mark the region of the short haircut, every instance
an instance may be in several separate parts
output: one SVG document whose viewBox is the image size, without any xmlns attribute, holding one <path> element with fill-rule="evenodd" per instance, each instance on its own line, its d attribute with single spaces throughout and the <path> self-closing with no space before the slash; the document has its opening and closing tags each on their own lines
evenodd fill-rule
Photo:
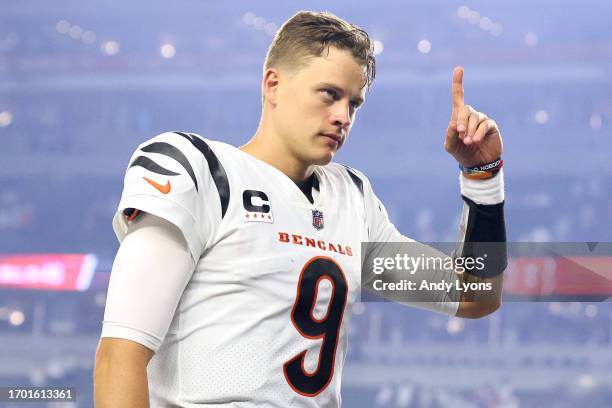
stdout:
<svg viewBox="0 0 612 408">
<path fill-rule="evenodd" d="M 328 12 L 300 11 L 285 22 L 276 34 L 269 48 L 264 65 L 264 71 L 272 67 L 284 67 L 294 71 L 306 66 L 310 57 L 320 57 L 324 51 L 328 52 L 330 46 L 349 51 L 358 62 L 366 67 L 366 72 L 364 86 L 370 87 L 374 80 L 376 71 L 375 67 L 374 46 L 367 33 L 362 29 Z"/>
</svg>

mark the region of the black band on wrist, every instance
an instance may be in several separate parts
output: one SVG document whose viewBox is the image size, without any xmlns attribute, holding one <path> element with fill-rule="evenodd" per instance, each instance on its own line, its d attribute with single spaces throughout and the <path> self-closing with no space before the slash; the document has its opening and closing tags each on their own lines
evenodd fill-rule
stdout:
<svg viewBox="0 0 612 408">
<path fill-rule="evenodd" d="M 462 252 L 461 256 L 477 258 L 482 256 L 485 260 L 485 268 L 479 271 L 476 267 L 466 271 L 466 272 L 482 278 L 491 278 L 503 273 L 507 266 L 507 256 L 506 233 L 504 213 L 504 202 L 488 205 L 482 204 L 478 204 L 466 197 L 462 196 L 468 211 Z"/>
</svg>

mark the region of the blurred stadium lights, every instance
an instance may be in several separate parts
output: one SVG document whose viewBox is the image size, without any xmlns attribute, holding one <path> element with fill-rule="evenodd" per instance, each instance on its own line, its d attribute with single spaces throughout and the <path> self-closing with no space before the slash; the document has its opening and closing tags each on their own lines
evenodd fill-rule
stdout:
<svg viewBox="0 0 612 408">
<path fill-rule="evenodd" d="M 462 5 L 457 9 L 457 13 L 458 17 L 462 19 L 466 19 L 469 17 L 470 13 L 470 8 L 464 5 Z"/>
<path fill-rule="evenodd" d="M 374 55 L 380 55 L 384 50 L 384 43 L 380 40 L 375 40 L 373 41 L 374 51 Z"/>
<path fill-rule="evenodd" d="M 355 302 L 352 308 L 352 310 L 353 314 L 358 315 L 359 315 L 363 314 L 365 310 L 365 306 L 364 303 L 360 302 Z"/>
<path fill-rule="evenodd" d="M 119 43 L 113 40 L 108 40 L 110 41 L 106 41 L 101 44 L 101 51 L 105 54 L 110 56 L 115 55 L 119 52 L 120 48 Z"/>
<path fill-rule="evenodd" d="M 477 25 L 484 31 L 488 31 L 491 35 L 496 36 L 500 36 L 503 32 L 503 28 L 501 24 L 495 22 L 490 18 L 482 15 L 478 11 L 470 9 L 469 7 L 463 5 L 457 8 L 457 15 L 460 19 L 464 20 L 473 25 Z"/>
<path fill-rule="evenodd" d="M 588 318 L 592 318 L 591 319 L 596 317 L 598 313 L 598 309 L 596 305 L 590 304 L 585 307 L 585 314 Z"/>
<path fill-rule="evenodd" d="M 252 12 L 249 11 L 244 14 L 242 20 L 246 25 L 252 25 L 254 21 L 257 16 Z"/>
<path fill-rule="evenodd" d="M 455 317 L 450 317 L 447 322 L 446 327 L 447 332 L 451 335 L 456 335 L 458 334 L 464 329 L 465 325 L 464 321 L 460 319 Z"/>
<path fill-rule="evenodd" d="M 83 32 L 83 30 L 80 26 L 76 25 L 75 25 L 70 28 L 69 33 L 70 37 L 74 39 L 80 39 Z"/>
<path fill-rule="evenodd" d="M 469 14 L 467 20 L 470 24 L 478 24 L 480 21 L 481 16 L 479 12 L 472 10 Z"/>
<path fill-rule="evenodd" d="M 160 46 L 160 54 L 163 58 L 170 59 L 174 57 L 176 53 L 176 49 L 174 45 L 171 43 L 165 43 Z"/>
<path fill-rule="evenodd" d="M 12 122 L 13 116 L 11 112 L 9 111 L 3 111 L 1 112 L 0 113 L 0 127 L 4 128 L 9 126 Z"/>
<path fill-rule="evenodd" d="M 256 29 L 261 30 L 262 30 L 266 27 L 265 26 L 267 23 L 266 19 L 262 17 L 256 17 L 254 20 L 253 25 Z"/>
<path fill-rule="evenodd" d="M 69 22 L 65 20 L 60 20 L 56 25 L 56 29 L 58 33 L 60 33 L 64 34 L 68 33 L 71 27 L 70 23 Z"/>
<path fill-rule="evenodd" d="M 76 25 L 72 25 L 66 20 L 60 20 L 56 25 L 56 31 L 61 34 L 68 34 L 72 39 L 77 40 L 81 40 L 84 44 L 89 45 L 93 44 L 96 39 L 96 34 L 92 31 L 88 30 L 86 31 L 80 26 Z"/>
<path fill-rule="evenodd" d="M 414 399 L 414 391 L 412 387 L 407 385 L 399 386 L 397 398 L 397 407 L 410 407 Z"/>
<path fill-rule="evenodd" d="M 276 24 L 272 22 L 268 22 L 265 26 L 264 30 L 268 35 L 273 36 L 275 35 L 278 29 L 277 25 Z"/>
<path fill-rule="evenodd" d="M 64 365 L 62 361 L 54 358 L 48 361 L 46 367 L 46 371 L 49 377 L 51 378 L 58 379 L 62 377 L 66 371 Z"/>
<path fill-rule="evenodd" d="M 40 367 L 32 367 L 29 371 L 29 375 L 30 383 L 34 386 L 40 386 L 44 384 L 46 380 L 46 376 L 44 368 Z"/>
<path fill-rule="evenodd" d="M 592 130 L 598 130 L 601 128 L 602 124 L 602 119 L 601 115 L 597 114 L 592 114 L 589 120 L 589 124 Z"/>
<path fill-rule="evenodd" d="M 498 23 L 494 23 L 492 22 L 489 24 L 484 24 L 486 25 L 481 24 L 481 28 L 486 31 L 489 31 L 491 35 L 497 36 L 501 35 L 503 31 L 502 25 Z"/>
<path fill-rule="evenodd" d="M 376 399 L 376 405 L 381 406 L 389 404 L 393 396 L 393 391 L 391 387 L 389 386 L 383 386 L 385 387 L 381 387 L 381 388 L 377 394 Z"/>
<path fill-rule="evenodd" d="M 549 119 L 549 115 L 547 111 L 543 110 L 538 110 L 535 114 L 534 119 L 535 117 L 535 121 L 539 124 L 545 124 L 547 123 Z"/>
<path fill-rule="evenodd" d="M 553 316 L 556 315 L 560 315 L 562 312 L 562 308 L 563 310 L 562 304 L 558 302 L 550 302 L 548 306 L 549 311 Z"/>
<path fill-rule="evenodd" d="M 480 19 L 479 25 L 481 29 L 487 31 L 491 29 L 493 25 L 493 21 L 489 18 L 488 17 L 484 17 Z"/>
<path fill-rule="evenodd" d="M 267 35 L 271 36 L 275 35 L 278 29 L 277 23 L 270 22 L 265 18 L 257 15 L 250 11 L 243 14 L 242 19 L 243 23 L 249 26 L 253 26 L 256 30 L 264 31 Z"/>
<path fill-rule="evenodd" d="M 423 54 L 425 54 L 429 53 L 431 49 L 431 45 L 430 41 L 426 39 L 423 39 L 419 41 L 417 45 L 417 49 Z"/>
<path fill-rule="evenodd" d="M 9 319 L 10 324 L 14 326 L 19 326 L 23 324 L 25 320 L 25 316 L 23 312 L 19 310 L 15 310 L 10 314 Z"/>
<path fill-rule="evenodd" d="M 593 388 L 596 384 L 594 377 L 590 374 L 582 374 L 578 379 L 578 385 L 580 388 L 589 389 Z"/>
<path fill-rule="evenodd" d="M 525 36 L 524 38 L 526 45 L 532 47 L 536 46 L 538 42 L 538 38 L 537 34 L 532 32 L 528 32 Z"/>
</svg>

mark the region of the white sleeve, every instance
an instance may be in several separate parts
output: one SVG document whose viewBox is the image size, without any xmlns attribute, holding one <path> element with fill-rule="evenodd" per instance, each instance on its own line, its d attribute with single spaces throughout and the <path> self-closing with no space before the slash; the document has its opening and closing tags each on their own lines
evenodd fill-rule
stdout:
<svg viewBox="0 0 612 408">
<path fill-rule="evenodd" d="M 158 350 L 167 332 L 182 294 L 193 273 L 195 265 L 183 235 L 172 223 L 150 214 L 145 214 L 131 223 L 114 260 L 109 285 L 101 337 L 112 337 L 128 339 L 139 343 L 154 351 Z"/>
<path fill-rule="evenodd" d="M 459 177 L 461 194 L 478 204 L 483 204 L 488 205 L 497 204 L 503 202 L 505 198 L 504 187 L 504 178 L 503 167 L 494 177 L 483 180 L 474 180 L 466 178 L 460 173 Z"/>
<path fill-rule="evenodd" d="M 167 131 L 141 144 L 132 155 L 125 176 L 122 196 L 112 223 L 116 235 L 121 243 L 127 232 L 130 221 L 129 212 L 133 209 L 152 214 L 165 219 L 175 225 L 183 235 L 196 263 L 214 235 L 214 230 L 222 217 L 218 190 L 212 177 L 205 157 L 196 145 L 206 143 L 196 136 Z"/>
<path fill-rule="evenodd" d="M 386 209 L 380 200 L 375 194 L 369 180 L 361 173 L 359 173 L 364 183 L 364 194 L 366 218 L 368 229 L 368 241 L 373 242 L 414 242 L 414 240 L 401 234 L 390 220 Z"/>
<path fill-rule="evenodd" d="M 382 203 L 375 194 L 369 181 L 361 172 L 360 175 L 364 182 L 364 195 L 366 215 L 366 220 L 368 228 L 368 242 L 395 242 L 412 243 L 410 249 L 420 254 L 424 252 L 432 256 L 443 256 L 442 253 L 434 248 L 418 243 L 413 239 L 401 234 L 389 219 L 387 211 Z M 405 305 L 428 310 L 454 316 L 458 310 L 459 302 L 453 300 L 439 291 L 441 297 L 433 299 L 431 302 L 420 301 L 416 302 L 402 301 L 397 302 Z M 430 271 L 418 270 L 412 278 L 416 281 L 424 280 L 439 281 L 444 280 L 449 281 L 455 277 L 445 271 Z M 370 259 L 378 256 L 381 254 L 364 254 L 364 259 Z M 378 247 L 382 248 L 386 251 L 390 250 L 393 246 L 370 246 L 370 248 Z M 399 277 L 395 280 L 399 281 Z"/>
</svg>

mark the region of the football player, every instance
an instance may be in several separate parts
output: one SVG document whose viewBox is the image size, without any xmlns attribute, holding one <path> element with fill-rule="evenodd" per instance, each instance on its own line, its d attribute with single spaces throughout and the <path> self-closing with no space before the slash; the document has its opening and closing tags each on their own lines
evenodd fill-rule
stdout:
<svg viewBox="0 0 612 408">
<path fill-rule="evenodd" d="M 340 380 L 346 355 L 351 306 L 360 296 L 361 242 L 412 241 L 396 230 L 364 173 L 331 161 L 345 142 L 376 73 L 373 46 L 365 31 L 329 13 L 299 12 L 282 25 L 268 51 L 262 78 L 263 105 L 260 124 L 253 137 L 240 149 L 190 132 L 166 132 L 141 144 L 131 158 L 125 176 L 123 193 L 112 225 L 121 243 L 113 265 L 95 371 L 95 401 L 98 408 L 139 407 L 340 407 Z M 455 68 L 452 81 L 452 111 L 444 148 L 461 164 L 460 187 L 464 202 L 464 241 L 505 241 L 503 209 L 502 138 L 495 122 L 463 102 L 463 69 Z M 480 317 L 495 311 L 501 301 L 481 302 L 463 296 L 459 301 L 433 301 L 425 307 L 460 317 Z M 479 279 L 501 285 L 500 270 Z"/>
</svg>

